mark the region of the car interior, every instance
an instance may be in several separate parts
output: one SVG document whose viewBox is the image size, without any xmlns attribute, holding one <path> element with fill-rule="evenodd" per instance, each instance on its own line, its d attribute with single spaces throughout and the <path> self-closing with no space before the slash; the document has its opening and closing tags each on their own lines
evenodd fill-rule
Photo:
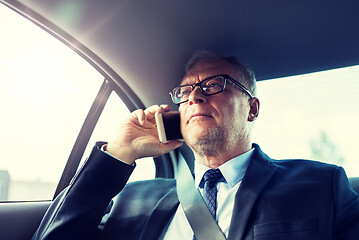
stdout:
<svg viewBox="0 0 359 240">
<path fill-rule="evenodd" d="M 187 0 L 162 1 L 158 0 L 148 1 L 144 0 L 126 1 L 104 0 L 100 1 L 86 0 L 79 1 L 57 0 L 0 0 L 0 7 L 37 29 L 58 43 L 65 49 L 73 54 L 97 75 L 96 83 L 86 77 L 86 71 L 79 72 L 73 79 L 81 81 L 76 89 L 73 80 L 65 78 L 50 82 L 71 62 L 54 62 L 54 69 L 47 73 L 46 68 L 38 64 L 39 71 L 44 73 L 49 82 L 41 82 L 39 87 L 44 94 L 40 100 L 42 104 L 48 102 L 47 98 L 59 91 L 64 91 L 60 102 L 68 102 L 69 107 L 87 99 L 83 108 L 76 107 L 73 113 L 66 107 L 58 113 L 71 125 L 77 115 L 81 116 L 73 130 L 50 125 L 48 132 L 55 128 L 61 132 L 72 134 L 65 144 L 45 137 L 41 140 L 33 140 L 35 148 L 23 148 L 27 157 L 17 156 L 17 151 L 6 147 L 6 142 L 17 143 L 20 138 L 11 136 L 22 130 L 11 127 L 2 109 L 1 129 L 11 128 L 10 137 L 2 137 L 2 150 L 11 152 L 12 156 L 0 160 L 0 239 L 14 240 L 31 239 L 48 207 L 56 196 L 68 185 L 88 154 L 95 141 L 106 140 L 114 131 L 101 135 L 96 129 L 101 125 L 108 125 L 107 120 L 115 122 L 125 113 L 115 110 L 120 108 L 127 112 L 157 104 L 169 104 L 174 110 L 178 107 L 171 102 L 168 92 L 179 83 L 184 73 L 184 65 L 193 52 L 200 50 L 208 50 L 241 57 L 256 74 L 258 84 L 276 82 L 285 85 L 293 81 L 290 77 L 339 69 L 356 67 L 357 75 L 347 89 L 335 88 L 323 81 L 323 85 L 329 89 L 329 98 L 334 98 L 339 91 L 348 97 L 343 100 L 352 104 L 349 110 L 357 113 L 358 88 L 358 84 L 359 46 L 359 2 L 355 0 L 340 1 L 334 0 L 313 0 L 309 1 L 277 0 L 270 1 L 258 0 L 247 1 Z M 14 158 L 26 159 L 26 164 L 17 164 L 22 176 L 36 168 L 45 174 L 53 175 L 51 168 L 59 172 L 48 197 L 33 200 L 23 199 L 12 199 L 7 193 L 1 197 L 2 191 L 9 191 L 15 178 L 5 164 L 8 159 L 14 162 Z M 174 178 L 177 161 L 176 154 L 171 153 L 148 160 L 153 170 L 149 177 Z M 342 138 L 353 139 L 359 131 L 352 114 L 340 117 Z M 15 31 L 14 48 L 20 51 L 18 58 L 24 58 L 22 45 L 17 44 L 22 35 L 15 28 L 13 23 L 0 14 L 0 21 Z M 36 116 L 36 112 L 30 111 L 25 116 L 19 111 L 16 116 L 23 121 L 24 127 L 32 130 L 31 136 L 42 134 L 26 118 Z M 354 190 L 359 190 L 359 166 L 343 168 L 353 174 L 348 175 Z M 293 90 L 307 100 L 313 99 L 307 93 L 314 89 L 315 95 L 322 90 L 313 85 L 305 83 L 304 89 Z M 194 155 L 185 143 L 178 151 L 184 156 L 189 167 L 193 170 Z M 51 148 L 50 156 L 46 156 L 47 162 L 36 166 L 32 164 L 32 158 L 37 158 L 44 147 Z M 16 92 L 33 98 L 37 96 L 26 84 L 17 83 Z M 0 73 L 0 97 L 11 90 L 4 85 L 10 79 Z M 16 72 L 25 72 L 26 81 L 29 85 L 37 80 L 29 74 L 30 70 L 16 66 Z M 331 143 L 338 139 L 324 133 L 319 137 L 333 150 Z M 61 147 L 64 152 L 61 163 L 56 163 L 55 156 Z M 324 100 L 324 111 L 335 111 L 336 107 Z M 16 64 L 18 60 L 1 59 L 1 65 Z M 63 89 L 56 82 L 69 80 L 69 87 Z M 344 76 L 329 81 L 345 85 Z M 12 48 L 8 45 L 0 37 L 0 45 L 6 49 Z M 116 108 L 108 108 L 110 101 L 118 101 Z M 55 54 L 49 54 L 47 61 L 60 58 Z M 88 93 L 85 89 L 91 85 L 98 90 Z M 270 121 L 263 125 L 277 132 Z M 2 102 L 7 106 L 14 104 L 7 98 Z M 75 98 L 71 100 L 69 96 L 73 86 Z M 19 190 L 24 195 L 30 190 L 24 187 Z M 277 97 L 278 104 L 288 100 Z M 2 30 L 1 37 L 12 33 Z M 355 141 L 351 141 L 350 149 L 355 149 Z M 32 138 L 20 142 L 32 142 Z M 32 36 L 32 29 L 26 36 Z M 28 58 L 27 63 L 36 60 Z M 47 122 L 41 122 L 45 129 Z M 43 105 L 46 113 L 48 106 Z"/>
</svg>

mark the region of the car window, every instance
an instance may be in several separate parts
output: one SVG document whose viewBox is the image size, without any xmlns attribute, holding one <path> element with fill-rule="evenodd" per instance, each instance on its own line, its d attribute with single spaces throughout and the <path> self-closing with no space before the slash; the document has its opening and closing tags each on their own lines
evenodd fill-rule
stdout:
<svg viewBox="0 0 359 240">
<path fill-rule="evenodd" d="M 101 115 L 92 135 L 91 136 L 89 143 L 86 149 L 81 164 L 79 165 L 79 169 L 83 163 L 89 155 L 93 147 L 97 141 L 104 141 L 106 142 L 114 139 L 122 132 L 121 124 L 129 112 L 128 108 L 124 104 L 123 102 L 119 100 L 119 96 L 114 92 L 112 92 Z M 155 177 L 155 167 L 154 163 L 153 158 L 145 158 L 136 160 L 136 168 L 131 176 L 129 181 L 142 180 L 150 179 Z"/>
<path fill-rule="evenodd" d="M 274 158 L 301 158 L 318 160 L 343 166 L 349 176 L 359 176 L 359 154 L 355 146 L 359 130 L 358 124 L 359 120 L 359 80 L 359 65 L 350 67 L 278 79 L 258 82 L 258 95 L 261 102 L 260 115 L 254 126 L 254 140 L 261 145 L 264 151 Z"/>
<path fill-rule="evenodd" d="M 16 13 L 0 4 L 0 31 L 2 32 L 0 40 L 0 133 L 0 149 L 2 153 L 0 160 L 0 201 L 8 201 L 39 200 L 52 199 L 58 182 L 77 136 L 100 87 L 105 79 L 91 65 L 69 48 L 47 33 Z M 119 97 L 115 94 L 106 105 L 105 116 L 101 118 L 95 132 L 99 136 L 105 136 L 101 140 L 105 140 L 109 130 L 101 126 L 103 119 L 120 120 L 128 111 Z M 150 159 L 147 174 L 140 174 L 139 178 L 154 177 L 154 163 Z M 88 145 L 93 145 L 93 140 Z"/>
</svg>

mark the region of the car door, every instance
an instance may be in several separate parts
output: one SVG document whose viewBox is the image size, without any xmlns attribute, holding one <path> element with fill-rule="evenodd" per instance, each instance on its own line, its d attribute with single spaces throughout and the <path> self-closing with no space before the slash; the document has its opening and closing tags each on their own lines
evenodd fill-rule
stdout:
<svg viewBox="0 0 359 240">
<path fill-rule="evenodd" d="M 119 124 L 129 111 L 142 107 L 142 103 L 126 84 L 102 61 L 88 51 L 85 46 L 72 45 L 70 36 L 36 13 L 24 6 L 17 6 L 15 11 L 24 11 L 25 18 L 16 12 L 0 4 L 0 32 L 5 33 L 0 40 L 1 49 L 0 64 L 0 110 L 1 114 L 0 137 L 2 155 L 0 159 L 0 233 L 1 239 L 13 240 L 22 239 L 30 239 L 51 202 L 68 184 L 80 165 L 86 158 L 95 142 L 99 140 L 108 140 L 120 132 Z M 157 160 L 157 171 L 152 158 L 138 160 L 138 166 L 129 181 L 154 178 L 156 174 L 169 177 L 173 172 L 164 170 L 169 166 L 164 159 Z M 30 22 L 29 17 L 42 20 L 40 27 Z"/>
</svg>

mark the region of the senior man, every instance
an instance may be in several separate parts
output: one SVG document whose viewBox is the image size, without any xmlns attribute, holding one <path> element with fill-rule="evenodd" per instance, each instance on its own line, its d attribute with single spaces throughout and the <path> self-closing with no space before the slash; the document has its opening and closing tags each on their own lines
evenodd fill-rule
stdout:
<svg viewBox="0 0 359 240">
<path fill-rule="evenodd" d="M 263 153 L 258 145 L 252 143 L 251 136 L 253 124 L 259 113 L 259 101 L 255 96 L 256 87 L 254 74 L 235 57 L 223 57 L 207 53 L 194 56 L 188 63 L 185 75 L 180 86 L 171 90 L 172 100 L 179 105 L 182 135 L 195 156 L 195 183 L 206 200 L 208 191 L 214 191 L 214 202 L 210 203 L 206 202 L 221 230 L 228 239 L 287 239 L 326 239 L 356 239 L 359 235 L 359 197 L 351 188 L 343 169 L 337 166 L 306 160 L 273 160 Z M 179 147 L 182 143 L 176 140 L 165 144 L 159 143 L 154 118 L 155 113 L 170 111 L 170 105 L 160 105 L 134 111 L 123 125 L 122 131 L 116 140 L 107 144 L 99 143 L 95 146 L 89 158 L 67 189 L 60 194 L 49 209 L 33 239 L 193 239 L 193 233 L 177 196 L 175 179 L 159 179 L 125 184 L 134 168 L 136 159 L 164 154 Z M 207 178 L 216 177 L 215 182 L 207 189 Z"/>
</svg>

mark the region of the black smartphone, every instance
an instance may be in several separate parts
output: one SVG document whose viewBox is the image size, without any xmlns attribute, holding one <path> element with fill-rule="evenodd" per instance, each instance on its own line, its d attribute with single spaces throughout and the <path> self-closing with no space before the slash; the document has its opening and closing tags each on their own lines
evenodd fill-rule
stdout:
<svg viewBox="0 0 359 240">
<path fill-rule="evenodd" d="M 155 115 L 156 124 L 158 132 L 159 140 L 159 141 L 163 143 L 166 143 L 172 140 L 179 140 L 183 141 L 183 139 L 180 128 L 180 113 L 177 111 L 169 111 L 171 112 L 157 113 Z"/>
</svg>

